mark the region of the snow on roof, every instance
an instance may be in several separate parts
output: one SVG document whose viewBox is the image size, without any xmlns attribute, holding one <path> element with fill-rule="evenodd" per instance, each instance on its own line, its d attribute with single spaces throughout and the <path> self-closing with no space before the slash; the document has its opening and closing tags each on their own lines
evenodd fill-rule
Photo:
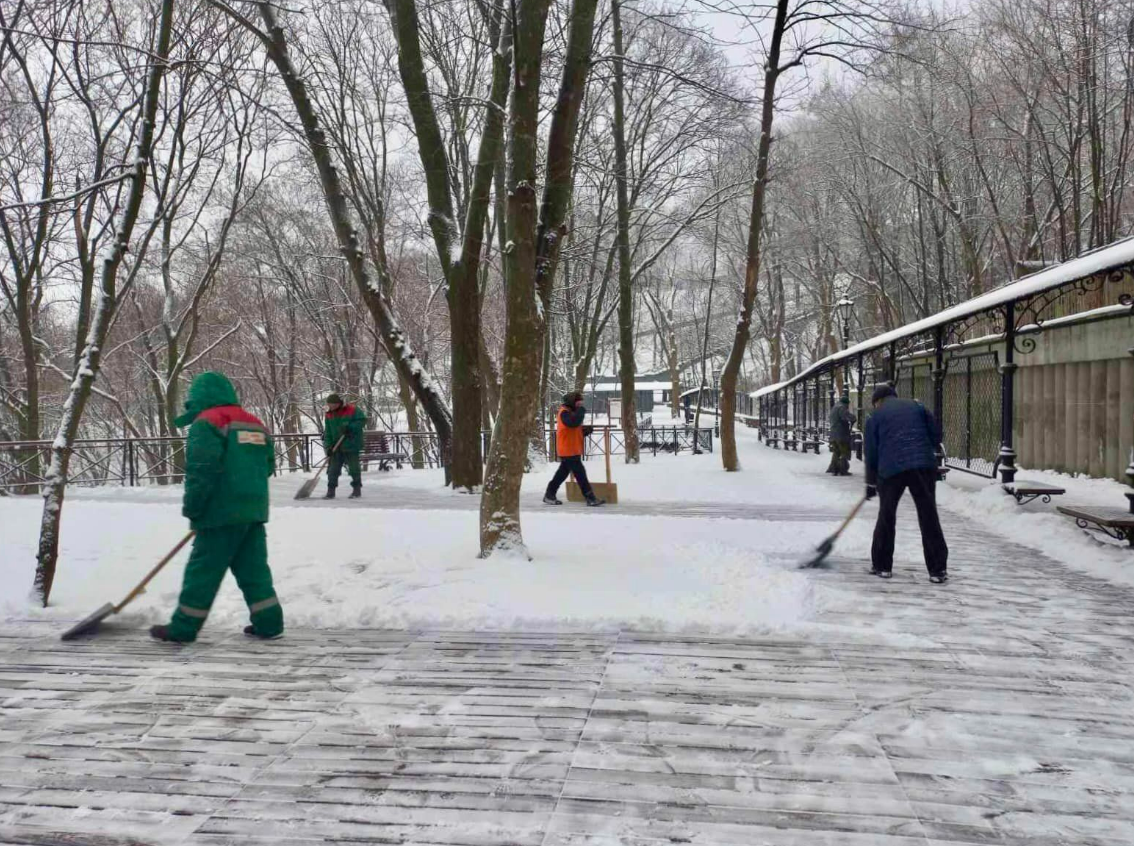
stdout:
<svg viewBox="0 0 1134 846">
<path fill-rule="evenodd" d="M 621 384 L 616 382 L 608 383 L 601 382 L 596 386 L 589 384 L 585 386 L 583 393 L 621 393 Z M 647 391 L 672 390 L 672 382 L 635 382 L 635 391 Z"/>
<path fill-rule="evenodd" d="M 1130 237 L 1030 275 L 922 319 L 874 337 L 820 360 L 792 379 L 754 392 L 751 396 L 759 397 L 797 382 L 840 362 L 905 339 L 995 308 L 1014 300 L 1019 300 L 1134 261 L 1134 237 Z"/>
</svg>

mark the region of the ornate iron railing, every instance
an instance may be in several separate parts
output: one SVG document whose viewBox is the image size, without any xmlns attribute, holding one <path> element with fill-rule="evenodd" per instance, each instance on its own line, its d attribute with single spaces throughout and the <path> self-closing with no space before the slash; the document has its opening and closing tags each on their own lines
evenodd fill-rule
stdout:
<svg viewBox="0 0 1134 846">
<path fill-rule="evenodd" d="M 184 473 L 185 438 L 181 437 L 80 439 L 73 444 L 68 484 L 84 486 L 166 484 L 180 484 Z M 22 442 L 0 442 L 0 493 L 36 494 L 46 482 L 52 447 L 50 441 L 26 441 Z M 713 452 L 713 429 L 682 426 L 639 428 L 640 449 L 643 454 L 694 452 Z M 310 471 L 325 455 L 319 433 L 284 433 L 274 435 L 277 473 Z M 406 465 L 416 468 L 436 468 L 442 465 L 439 441 L 434 432 L 386 432 L 386 448 L 392 453 L 404 455 Z M 596 429 L 586 440 L 587 456 L 602 455 L 604 440 L 603 429 Z M 611 429 L 612 455 L 624 455 L 625 441 L 622 429 Z M 483 431 L 482 456 L 487 456 L 491 433 Z M 553 430 L 545 430 L 545 442 L 554 446 Z"/>
</svg>

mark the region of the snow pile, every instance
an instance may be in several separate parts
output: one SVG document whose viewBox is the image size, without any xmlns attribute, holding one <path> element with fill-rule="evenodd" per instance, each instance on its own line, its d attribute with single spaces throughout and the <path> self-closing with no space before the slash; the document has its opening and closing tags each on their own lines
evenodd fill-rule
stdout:
<svg viewBox="0 0 1134 846">
<path fill-rule="evenodd" d="M 523 532 L 532 561 L 514 555 L 477 560 L 477 497 L 443 488 L 439 471 L 402 470 L 368 475 L 362 502 L 295 502 L 292 497 L 302 477 L 287 474 L 273 483 L 273 518 L 268 528 L 271 563 L 289 626 L 321 627 L 586 630 L 630 629 L 737 636 L 790 629 L 815 633 L 830 627 L 842 603 L 856 600 L 839 575 L 795 570 L 862 493 L 861 463 L 853 463 L 854 478 L 833 479 L 823 473 L 829 457 L 771 450 L 743 429 L 737 434 L 746 472 L 724 474 L 718 454 L 645 456 L 639 465 L 612 464 L 622 506 L 595 511 L 572 504 L 549 509 L 536 505 L 551 468 L 524 477 Z M 28 605 L 42 500 L 17 497 L 0 498 L 0 628 L 13 628 L 28 620 L 77 621 L 107 601 L 118 601 L 183 535 L 188 527 L 180 516 L 179 487 L 71 490 L 64 515 L 61 558 L 50 609 Z M 1019 505 L 990 481 L 954 472 L 939 491 L 948 536 L 958 530 L 958 516 L 1011 541 L 1034 548 L 1071 568 L 1120 583 L 1134 584 L 1129 550 L 1094 540 L 1048 504 Z M 133 625 L 165 619 L 175 605 L 185 558 L 183 553 L 123 615 Z M 1124 506 L 1123 485 L 1023 471 L 1020 477 L 1047 481 L 1069 489 L 1060 502 Z M 871 503 L 840 539 L 835 557 L 867 565 L 876 505 Z M 232 579 L 226 579 L 206 631 L 229 631 L 243 624 L 247 614 Z M 896 565 L 922 572 L 921 545 L 908 497 L 899 524 Z M 901 627 L 879 606 L 877 632 Z M 600 456 L 588 463 L 592 478 L 601 478 L 605 470 Z M 962 579 L 968 562 L 954 558 L 955 571 Z M 802 520 L 784 520 L 798 506 Z"/>
<path fill-rule="evenodd" d="M 1042 482 L 1064 488 L 1067 494 L 1055 497 L 1050 505 L 1037 500 L 1022 506 L 1002 490 L 999 483 L 959 473 L 950 473 L 949 484 L 939 487 L 939 503 L 948 509 L 980 524 L 999 536 L 1036 550 L 1073 569 L 1115 583 L 1134 586 L 1134 564 L 1129 547 L 1124 543 L 1108 540 L 1097 534 L 1090 535 L 1076 525 L 1073 519 L 1056 511 L 1057 505 L 1090 505 L 1125 509 L 1127 501 L 1124 495 L 1130 488 L 1112 480 L 1077 477 L 1054 472 L 1022 469 L 1017 472 L 1017 480 Z"/>
<path fill-rule="evenodd" d="M 289 625 L 332 628 L 353 627 L 584 630 L 635 629 L 739 635 L 770 631 L 801 623 L 813 610 L 813 586 L 807 575 L 765 557 L 768 548 L 798 546 L 799 526 L 724 520 L 602 516 L 570 509 L 524 515 L 525 539 L 535 561 L 509 555 L 484 561 L 476 559 L 477 515 L 475 510 L 419 511 L 294 507 L 278 502 L 268 528 L 271 566 Z M 0 502 L 0 612 L 7 628 L 29 619 L 75 620 L 107 601 L 117 601 L 187 530 L 176 505 L 163 490 L 149 503 L 123 501 L 121 497 L 69 500 L 64 522 L 63 551 L 51 609 L 35 609 L 26 602 L 33 567 L 38 500 L 10 499 Z M 163 621 L 174 607 L 185 557 L 183 553 L 121 617 L 134 624 Z M 207 630 L 230 630 L 245 622 L 246 612 L 232 578 L 226 578 Z M 151 492 L 134 491 L 136 500 Z"/>
</svg>

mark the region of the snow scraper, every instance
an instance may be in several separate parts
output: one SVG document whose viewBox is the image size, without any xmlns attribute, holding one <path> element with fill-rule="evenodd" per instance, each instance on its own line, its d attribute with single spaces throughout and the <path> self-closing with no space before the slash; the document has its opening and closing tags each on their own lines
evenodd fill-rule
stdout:
<svg viewBox="0 0 1134 846">
<path fill-rule="evenodd" d="M 819 567 L 832 550 L 835 542 L 854 518 L 867 500 L 864 495 L 857 503 L 835 532 L 824 540 L 816 549 L 816 554 L 798 567 L 801 569 Z"/>
<path fill-rule="evenodd" d="M 308 499 L 317 485 L 322 472 L 330 458 L 338 448 L 345 436 L 345 432 L 338 440 L 330 451 L 319 465 L 315 476 L 311 479 L 306 481 L 297 492 L 294 498 L 298 500 Z"/>
<path fill-rule="evenodd" d="M 92 614 L 62 634 L 62 640 L 66 641 L 74 639 L 79 636 L 94 631 L 102 621 L 113 614 L 121 612 L 124 607 L 139 595 L 143 593 L 148 584 L 164 567 L 195 535 L 195 531 L 190 531 L 142 580 L 118 605 L 107 603 Z"/>
</svg>

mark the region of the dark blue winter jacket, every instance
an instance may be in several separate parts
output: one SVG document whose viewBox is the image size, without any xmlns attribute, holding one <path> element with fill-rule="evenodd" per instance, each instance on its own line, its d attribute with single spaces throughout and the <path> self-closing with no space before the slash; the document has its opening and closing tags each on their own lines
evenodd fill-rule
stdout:
<svg viewBox="0 0 1134 846">
<path fill-rule="evenodd" d="M 866 484 L 875 485 L 878 479 L 886 479 L 908 470 L 931 469 L 937 467 L 936 450 L 942 439 L 940 426 L 930 412 L 920 402 L 891 396 L 885 400 L 866 422 L 864 441 L 866 468 Z"/>
</svg>

